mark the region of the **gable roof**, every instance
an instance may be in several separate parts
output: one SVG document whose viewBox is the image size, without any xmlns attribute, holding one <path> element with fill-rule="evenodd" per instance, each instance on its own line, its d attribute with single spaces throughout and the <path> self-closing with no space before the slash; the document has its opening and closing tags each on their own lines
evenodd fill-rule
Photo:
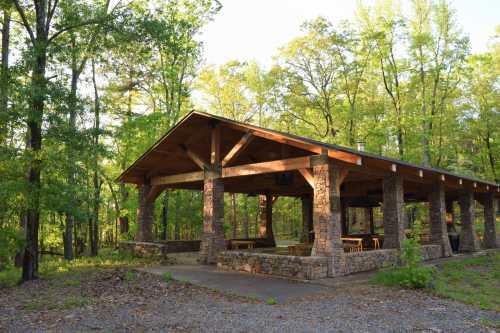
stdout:
<svg viewBox="0 0 500 333">
<path fill-rule="evenodd" d="M 262 138 L 290 146 L 313 153 L 318 153 L 322 150 L 328 150 L 329 156 L 340 161 L 381 169 L 404 172 L 404 176 L 411 177 L 415 179 L 422 178 L 446 179 L 448 185 L 454 185 L 458 188 L 465 185 L 471 187 L 477 192 L 500 191 L 499 184 L 474 177 L 460 175 L 441 169 L 423 166 L 350 148 L 322 142 L 308 138 L 261 127 L 198 111 L 192 111 L 183 118 L 144 153 L 118 177 L 119 181 L 134 183 L 141 183 L 146 176 L 156 173 L 152 168 L 154 164 L 160 174 L 168 174 L 193 171 L 193 167 L 187 166 L 162 170 L 156 166 L 162 164 L 173 166 L 177 163 L 184 163 L 181 157 L 168 150 L 162 152 L 162 148 L 171 144 L 178 145 L 197 136 L 199 141 L 210 141 L 203 133 L 206 124 L 217 122 L 226 128 L 228 137 L 235 137 L 234 131 L 240 133 L 249 131 Z M 162 153 L 170 159 L 167 164 L 164 159 L 156 159 L 151 156 L 157 153 Z"/>
</svg>

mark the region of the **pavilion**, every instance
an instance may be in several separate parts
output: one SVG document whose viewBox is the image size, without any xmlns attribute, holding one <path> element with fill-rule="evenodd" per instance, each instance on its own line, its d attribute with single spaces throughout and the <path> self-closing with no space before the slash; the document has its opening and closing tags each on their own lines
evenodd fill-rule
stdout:
<svg viewBox="0 0 500 333">
<path fill-rule="evenodd" d="M 139 197 L 137 241 L 145 242 L 152 241 L 152 228 L 154 201 L 166 189 L 187 189 L 203 191 L 203 232 L 200 249 L 200 262 L 207 264 L 217 264 L 220 268 L 311 279 L 341 275 L 381 267 L 395 261 L 404 239 L 404 202 L 429 202 L 430 244 L 422 247 L 426 259 L 452 255 L 446 225 L 446 213 L 453 201 L 459 201 L 461 226 L 460 251 L 469 252 L 478 250 L 480 245 L 474 227 L 474 199 L 484 207 L 484 227 L 483 247 L 496 249 L 498 245 L 495 223 L 498 198 L 500 194 L 499 184 L 470 177 L 457 175 L 444 170 L 420 166 L 401 161 L 239 122 L 201 112 L 193 111 L 187 115 L 118 177 L 121 182 L 137 184 Z M 304 230 L 313 230 L 314 237 L 310 256 L 282 256 L 250 251 L 228 251 L 223 229 L 224 211 L 224 192 L 262 196 L 266 220 L 259 233 L 270 243 L 274 242 L 272 231 L 272 198 L 276 196 L 292 196 L 302 198 Z M 383 214 L 383 244 L 380 250 L 345 253 L 341 237 L 345 234 L 345 207 L 373 207 L 381 204 Z"/>
</svg>

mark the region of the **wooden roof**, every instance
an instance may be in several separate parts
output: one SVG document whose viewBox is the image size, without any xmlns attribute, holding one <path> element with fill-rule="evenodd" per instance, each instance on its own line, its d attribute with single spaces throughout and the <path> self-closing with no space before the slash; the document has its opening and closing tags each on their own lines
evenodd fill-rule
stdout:
<svg viewBox="0 0 500 333">
<path fill-rule="evenodd" d="M 396 172 L 402 175 L 405 181 L 405 194 L 410 199 L 420 200 L 426 198 L 428 186 L 437 181 L 444 182 L 447 192 L 453 193 L 468 188 L 477 193 L 496 192 L 500 197 L 500 185 L 495 183 L 471 177 L 458 175 L 445 170 L 420 166 L 402 161 L 306 138 L 260 127 L 197 111 L 193 111 L 187 115 L 119 176 L 118 180 L 122 182 L 140 184 L 149 179 L 180 174 L 200 172 L 200 163 L 210 160 L 211 130 L 216 123 L 220 130 L 220 144 L 221 156 L 230 156 L 236 145 L 246 144 L 245 148 L 240 150 L 237 156 L 232 156 L 226 167 L 277 160 L 299 158 L 326 152 L 331 159 L 349 172 L 341 189 L 341 195 L 354 198 L 364 198 L 373 197 L 373 202 L 381 197 L 381 180 L 384 175 Z M 254 194 L 272 192 L 279 195 L 302 195 L 312 191 L 308 183 L 299 170 L 286 171 L 288 179 L 287 187 L 280 183 L 280 171 L 224 179 L 225 191 Z M 194 189 L 201 189 L 203 184 L 196 176 L 193 180 L 163 187 Z M 247 139 L 251 137 L 246 143 L 245 134 Z"/>
</svg>

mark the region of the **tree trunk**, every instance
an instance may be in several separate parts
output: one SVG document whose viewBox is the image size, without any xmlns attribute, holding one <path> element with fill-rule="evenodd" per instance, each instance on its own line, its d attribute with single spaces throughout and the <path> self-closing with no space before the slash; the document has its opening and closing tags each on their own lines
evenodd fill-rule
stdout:
<svg viewBox="0 0 500 333">
<path fill-rule="evenodd" d="M 99 166 L 98 162 L 99 160 L 98 148 L 99 142 L 100 120 L 100 105 L 98 92 L 95 74 L 95 63 L 93 58 L 92 60 L 92 78 L 94 90 L 94 115 L 95 119 L 94 128 L 94 172 L 93 179 L 94 191 L 93 214 L 93 227 L 92 229 L 93 233 L 91 247 L 91 255 L 95 257 L 98 253 L 99 233 L 99 216 L 100 194 L 100 189 Z"/>
<path fill-rule="evenodd" d="M 168 211 L 169 197 L 169 193 L 170 192 L 166 191 L 164 192 L 163 203 L 161 219 L 162 229 L 161 239 L 163 240 L 167 240 L 168 230 Z"/>
<path fill-rule="evenodd" d="M 237 229 L 236 210 L 236 195 L 235 193 L 231 193 L 231 216 L 232 234 L 232 238 L 235 239 L 237 238 Z"/>
<path fill-rule="evenodd" d="M 174 216 L 175 220 L 174 229 L 174 239 L 176 240 L 180 240 L 180 228 L 179 213 L 180 195 L 179 191 L 175 191 L 175 203 Z"/>
<path fill-rule="evenodd" d="M 243 229 L 243 237 L 247 239 L 248 237 L 249 239 L 249 220 L 248 201 L 248 196 L 246 195 L 244 195 L 244 200 L 243 202 L 244 206 L 244 210 Z"/>
<path fill-rule="evenodd" d="M 2 41 L 1 59 L 0 82 L 0 144 L 3 144 L 4 139 L 7 134 L 6 127 L 8 115 L 8 110 L 9 84 L 9 69 L 10 39 L 10 30 L 11 14 L 8 9 L 4 9 L 3 12 Z"/>
<path fill-rule="evenodd" d="M 33 46 L 34 58 L 32 71 L 31 94 L 31 106 L 28 113 L 27 125 L 28 129 L 28 143 L 27 147 L 29 158 L 28 185 L 28 199 L 27 220 L 25 232 L 25 245 L 23 261 L 22 281 L 26 281 L 36 279 L 38 274 L 38 240 L 40 209 L 40 196 L 41 184 L 40 180 L 41 168 L 40 152 L 42 147 L 42 134 L 41 130 L 44 110 L 44 106 L 46 95 L 46 80 L 45 76 L 46 68 L 47 36 L 45 30 L 45 8 L 41 13 L 37 13 L 36 23 L 37 29 L 37 36 Z"/>
</svg>

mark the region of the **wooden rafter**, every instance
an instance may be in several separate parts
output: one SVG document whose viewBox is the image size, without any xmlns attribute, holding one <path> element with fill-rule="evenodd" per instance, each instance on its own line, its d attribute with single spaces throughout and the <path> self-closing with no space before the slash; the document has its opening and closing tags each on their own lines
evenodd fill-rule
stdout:
<svg viewBox="0 0 500 333">
<path fill-rule="evenodd" d="M 197 154 L 191 150 L 186 146 L 183 144 L 180 145 L 181 148 L 190 159 L 203 170 L 208 169 L 209 167 L 209 165 Z"/>
<path fill-rule="evenodd" d="M 287 171 L 303 169 L 311 167 L 310 158 L 309 156 L 294 158 L 249 164 L 223 168 L 222 171 L 222 178 L 238 177 Z M 153 177 L 151 181 L 151 185 L 165 185 L 181 183 L 186 183 L 200 181 L 204 179 L 204 171 L 198 171 L 196 172 L 192 172 L 180 174 Z"/>
<path fill-rule="evenodd" d="M 295 170 L 306 168 L 310 168 L 311 164 L 309 156 L 302 157 L 264 162 L 242 165 L 231 167 L 223 168 L 222 173 L 223 178 L 233 177 L 254 175 L 259 174 L 279 172 Z"/>
<path fill-rule="evenodd" d="M 226 155 L 223 159 L 221 164 L 223 168 L 225 166 L 236 159 L 239 155 L 247 146 L 253 139 L 254 137 L 251 132 L 246 132 L 241 138 L 231 149 Z"/>
<path fill-rule="evenodd" d="M 220 145 L 221 133 L 221 129 L 218 123 L 212 127 L 211 132 L 211 146 L 210 163 L 212 167 L 218 167 L 220 164 Z"/>
<path fill-rule="evenodd" d="M 310 169 L 304 168 L 302 169 L 298 169 L 298 170 L 302 175 L 308 184 L 314 189 L 314 177 Z"/>
<path fill-rule="evenodd" d="M 151 185 L 167 185 L 181 183 L 186 183 L 200 181 L 204 179 L 204 171 L 195 171 L 197 172 L 192 172 L 180 174 L 173 175 L 161 176 L 153 177 L 151 181 Z"/>
</svg>

